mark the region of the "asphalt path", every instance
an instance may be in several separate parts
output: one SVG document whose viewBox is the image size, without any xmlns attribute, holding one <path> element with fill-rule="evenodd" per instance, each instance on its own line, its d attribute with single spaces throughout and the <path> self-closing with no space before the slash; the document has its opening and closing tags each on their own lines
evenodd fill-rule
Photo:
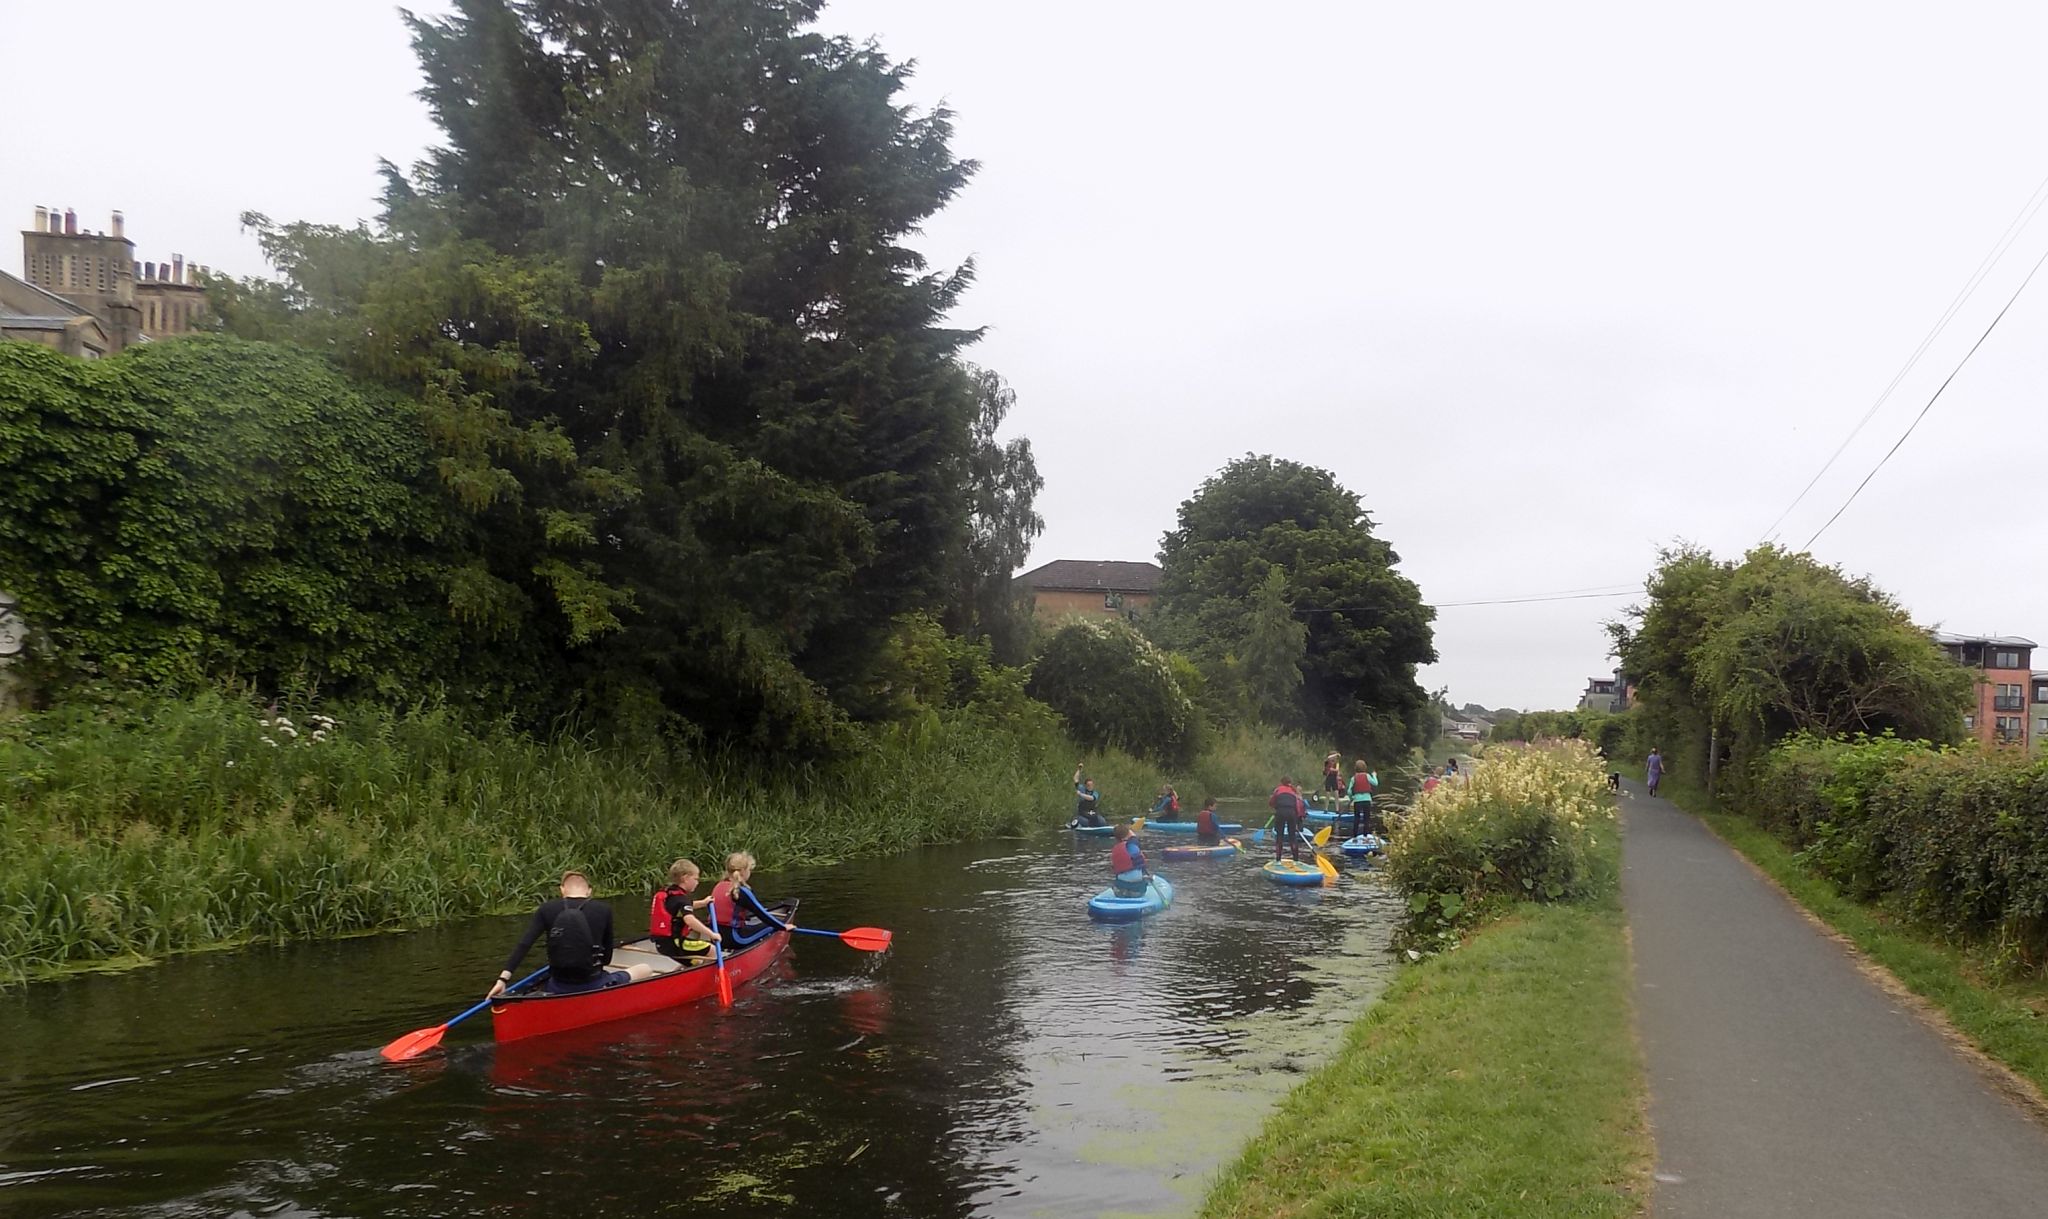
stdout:
<svg viewBox="0 0 2048 1219">
<path fill-rule="evenodd" d="M 1657 1174 L 1650 1214 L 1659 1219 L 2039 1219 L 2048 1215 L 2048 1132 L 1930 1026 L 1866 976 L 1849 953 L 1694 818 L 1630 782 L 1622 798 L 1625 838 L 1624 898 L 1632 937 L 1639 1025 L 1648 1069 Z"/>
</svg>

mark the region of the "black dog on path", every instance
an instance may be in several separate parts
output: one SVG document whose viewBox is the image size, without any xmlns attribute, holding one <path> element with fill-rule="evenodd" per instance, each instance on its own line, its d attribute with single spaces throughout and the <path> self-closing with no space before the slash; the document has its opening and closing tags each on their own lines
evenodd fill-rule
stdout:
<svg viewBox="0 0 2048 1219">
<path fill-rule="evenodd" d="M 1621 776 L 1619 772 L 1610 772 L 1607 777 L 1610 791 L 1620 792 L 1621 784 Z"/>
</svg>

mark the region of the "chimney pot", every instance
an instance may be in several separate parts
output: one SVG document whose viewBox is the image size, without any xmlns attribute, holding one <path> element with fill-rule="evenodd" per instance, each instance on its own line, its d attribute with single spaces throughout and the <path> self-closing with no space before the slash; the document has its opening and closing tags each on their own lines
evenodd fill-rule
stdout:
<svg viewBox="0 0 2048 1219">
<path fill-rule="evenodd" d="M 64 214 L 64 232 L 68 235 L 76 235 L 77 231 L 76 215 L 74 210 L 67 208 Z"/>
<path fill-rule="evenodd" d="M 47 232 L 48 222 L 48 213 L 46 207 L 39 205 L 34 208 L 34 232 Z"/>
<path fill-rule="evenodd" d="M 170 275 L 170 281 L 175 284 L 185 284 L 185 275 L 184 260 L 182 254 L 174 254 L 172 262 L 172 269 Z"/>
<path fill-rule="evenodd" d="M 122 211 L 114 210 L 111 215 L 112 235 L 116 238 L 122 238 L 124 234 L 124 217 Z"/>
</svg>

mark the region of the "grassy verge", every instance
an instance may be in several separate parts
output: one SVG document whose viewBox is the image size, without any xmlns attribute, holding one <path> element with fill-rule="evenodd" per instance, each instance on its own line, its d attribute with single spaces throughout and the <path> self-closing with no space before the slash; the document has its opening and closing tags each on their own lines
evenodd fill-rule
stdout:
<svg viewBox="0 0 2048 1219">
<path fill-rule="evenodd" d="M 1645 1085 L 1633 1030 L 1625 923 L 1612 894 L 1582 905 L 1520 905 L 1459 948 L 1406 969 L 1384 997 L 1355 1024 L 1334 1061 L 1293 1092 L 1208 1196 L 1204 1219 L 1371 1215 L 1534 1219 L 1631 1216 L 1645 1194 L 1652 1150 L 1640 1107 Z"/>
<path fill-rule="evenodd" d="M 1830 881 L 1807 870 L 1785 844 L 1747 818 L 1727 812 L 1703 790 L 1666 780 L 1661 793 L 1692 812 L 1786 890 L 1801 905 L 1851 941 L 1865 955 L 1887 969 L 1910 990 L 1934 1003 L 1973 1044 L 2046 1092 L 2048 1086 L 2048 982 L 2026 978 L 2002 978 L 1980 966 L 1970 951 L 1894 919 L 1883 910 L 1848 898 Z"/>
</svg>

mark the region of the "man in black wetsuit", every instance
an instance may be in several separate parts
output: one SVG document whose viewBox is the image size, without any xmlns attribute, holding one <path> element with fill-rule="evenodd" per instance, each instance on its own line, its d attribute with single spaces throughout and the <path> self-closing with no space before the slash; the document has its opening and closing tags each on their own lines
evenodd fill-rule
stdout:
<svg viewBox="0 0 2048 1219">
<path fill-rule="evenodd" d="M 622 984 L 653 973 L 649 966 L 637 965 L 625 970 L 610 970 L 613 945 L 612 912 L 607 904 L 592 897 L 589 883 L 583 872 L 572 870 L 563 874 L 559 897 L 543 903 L 534 914 L 523 935 L 486 997 L 495 998 L 504 993 L 524 957 L 539 940 L 546 937 L 549 971 L 545 986 L 550 993 L 569 994 Z"/>
</svg>

